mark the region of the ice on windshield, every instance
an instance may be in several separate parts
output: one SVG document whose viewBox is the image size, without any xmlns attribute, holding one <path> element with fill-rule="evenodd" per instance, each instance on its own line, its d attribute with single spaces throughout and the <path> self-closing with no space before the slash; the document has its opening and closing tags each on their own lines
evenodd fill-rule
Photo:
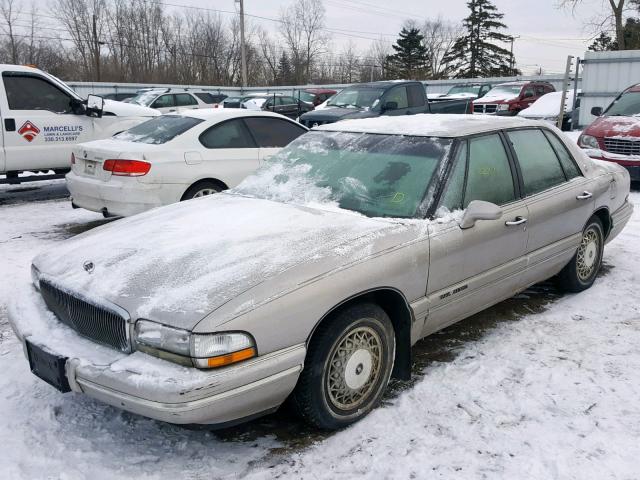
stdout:
<svg viewBox="0 0 640 480">
<path fill-rule="evenodd" d="M 374 108 L 379 104 L 379 99 L 384 92 L 383 89 L 355 87 L 351 87 L 343 90 L 331 98 L 327 105 L 331 106 L 351 108 Z"/>
<path fill-rule="evenodd" d="M 283 202 L 301 204 L 323 203 L 337 206 L 373 217 L 414 218 L 422 211 L 423 200 L 439 166 L 446 157 L 452 140 L 429 137 L 416 137 L 359 133 L 313 131 L 301 136 L 269 161 L 265 166 L 249 177 L 232 191 L 238 193 Z"/>
<path fill-rule="evenodd" d="M 608 116 L 620 115 L 623 116 L 636 116 L 640 115 L 640 92 L 627 92 L 622 95 L 611 104 L 604 114 Z"/>
<path fill-rule="evenodd" d="M 144 122 L 132 128 L 114 136 L 118 140 L 150 144 L 163 144 L 171 140 L 177 136 L 185 132 L 204 120 L 190 117 L 186 117 L 175 115 L 163 115 Z"/>
<path fill-rule="evenodd" d="M 128 103 L 131 103 L 147 107 L 151 105 L 158 95 L 158 92 L 149 91 L 138 94 L 130 99 Z"/>
</svg>

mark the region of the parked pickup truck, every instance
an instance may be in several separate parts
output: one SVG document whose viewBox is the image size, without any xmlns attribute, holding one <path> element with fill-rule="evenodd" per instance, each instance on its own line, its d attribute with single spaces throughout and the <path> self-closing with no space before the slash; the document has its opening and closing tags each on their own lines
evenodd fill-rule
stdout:
<svg viewBox="0 0 640 480">
<path fill-rule="evenodd" d="M 78 143 L 105 138 L 134 126 L 161 113 L 149 108 L 106 99 L 91 94 L 87 100 L 81 98 L 67 85 L 52 75 L 33 67 L 2 64 L 0 68 L 2 79 L 0 83 L 0 110 L 2 118 L 2 131 L 0 153 L 0 174 L 6 174 L 9 182 L 18 183 L 22 179 L 17 174 L 27 171 L 36 172 L 54 170 L 57 174 L 70 170 L 72 147 Z"/>
<path fill-rule="evenodd" d="M 355 85 L 345 88 L 330 99 L 324 108 L 306 113 L 300 116 L 300 123 L 310 128 L 319 125 L 331 123 L 341 120 L 349 119 L 377 117 L 383 115 L 395 116 L 400 115 L 426 113 L 465 113 L 467 103 L 466 99 L 446 100 L 430 103 L 427 98 L 424 86 L 420 81 L 382 81 Z"/>
</svg>

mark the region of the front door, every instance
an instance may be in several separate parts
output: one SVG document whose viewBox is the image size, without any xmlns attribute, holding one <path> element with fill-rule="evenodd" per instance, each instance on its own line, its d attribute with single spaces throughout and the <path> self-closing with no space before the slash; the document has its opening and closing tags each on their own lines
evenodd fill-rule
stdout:
<svg viewBox="0 0 640 480">
<path fill-rule="evenodd" d="M 498 133 L 474 137 L 459 144 L 449 181 L 441 199 L 438 215 L 442 220 L 433 221 L 430 230 L 430 265 L 427 295 L 429 302 L 429 313 L 423 334 L 428 334 L 511 296 L 522 288 L 521 276 L 526 264 L 527 229 L 528 209 L 520 197 L 513 166 L 509 159 L 503 140 Z M 464 208 L 473 200 L 483 200 L 501 206 L 503 210 L 502 217 L 496 220 L 479 220 L 472 228 L 460 229 L 459 222 Z"/>
<path fill-rule="evenodd" d="M 70 158 L 72 145 L 93 139 L 93 119 L 83 114 L 73 114 L 72 109 L 72 96 L 45 77 L 36 73 L 20 72 L 3 72 L 2 78 L 6 94 L 0 102 L 5 153 L 5 171 L 36 170 L 54 168 L 65 169 L 70 167 Z"/>
</svg>

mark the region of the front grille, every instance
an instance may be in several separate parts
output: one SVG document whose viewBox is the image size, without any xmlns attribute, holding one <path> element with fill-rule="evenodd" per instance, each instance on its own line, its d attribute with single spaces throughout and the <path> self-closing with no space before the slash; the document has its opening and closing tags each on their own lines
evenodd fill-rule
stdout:
<svg viewBox="0 0 640 480">
<path fill-rule="evenodd" d="M 126 352 L 130 350 L 128 335 L 128 323 L 126 318 L 114 309 L 94 304 L 79 296 L 72 294 L 57 287 L 45 280 L 41 279 L 40 284 L 40 291 L 47 306 L 56 316 L 60 321 L 84 336 L 98 343 Z"/>
<path fill-rule="evenodd" d="M 628 140 L 613 138 L 604 138 L 605 150 L 612 153 L 624 155 L 640 155 L 640 141 Z"/>
<path fill-rule="evenodd" d="M 474 104 L 474 113 L 482 113 L 491 114 L 496 112 L 497 108 L 497 104 Z"/>
</svg>

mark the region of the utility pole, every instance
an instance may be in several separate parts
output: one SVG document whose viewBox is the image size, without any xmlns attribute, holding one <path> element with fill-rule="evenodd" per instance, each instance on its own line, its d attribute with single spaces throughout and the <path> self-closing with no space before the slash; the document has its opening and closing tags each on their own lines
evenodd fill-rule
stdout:
<svg viewBox="0 0 640 480">
<path fill-rule="evenodd" d="M 513 36 L 511 37 L 510 46 L 510 72 L 512 76 L 515 76 L 515 64 L 513 50 L 514 43 L 516 39 L 521 38 L 518 36 Z"/>
<path fill-rule="evenodd" d="M 560 129 L 562 129 L 562 124 L 563 124 L 567 94 L 568 86 L 569 88 L 570 75 L 574 58 L 573 56 L 568 56 L 567 59 L 564 77 L 563 82 L 561 100 L 559 113 L 557 119 L 556 126 Z"/>
<path fill-rule="evenodd" d="M 101 43 L 98 38 L 97 31 L 97 21 L 96 16 L 94 13 L 92 16 L 92 27 L 94 46 L 95 63 L 96 71 L 96 81 L 101 81 L 100 62 L 100 47 Z"/>
<path fill-rule="evenodd" d="M 244 0 L 236 0 L 240 6 L 240 25 L 241 47 L 241 78 L 242 82 L 241 85 L 244 89 L 247 85 L 247 74 L 246 53 L 244 21 Z"/>
</svg>

